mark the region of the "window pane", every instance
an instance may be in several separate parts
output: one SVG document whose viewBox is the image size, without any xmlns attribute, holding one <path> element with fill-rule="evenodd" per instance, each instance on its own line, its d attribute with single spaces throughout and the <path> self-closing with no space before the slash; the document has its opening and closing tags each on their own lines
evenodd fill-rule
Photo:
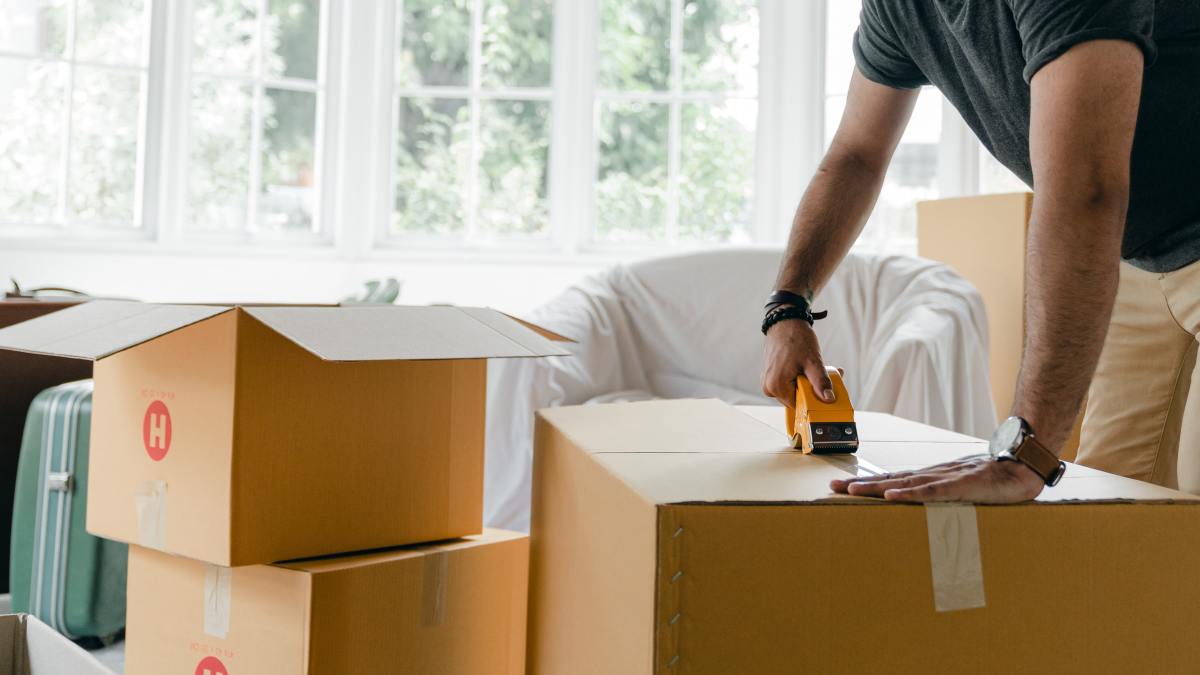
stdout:
<svg viewBox="0 0 1200 675">
<path fill-rule="evenodd" d="M 601 23 L 599 39 L 599 86 L 611 90 L 666 90 L 669 86 L 670 60 L 669 47 L 672 3 L 665 0 L 601 0 Z"/>
<path fill-rule="evenodd" d="M 202 72 L 252 75 L 255 71 L 257 42 L 257 0 L 193 0 L 194 9 L 192 26 L 193 40 L 194 69 Z"/>
<path fill-rule="evenodd" d="M 21 60 L 0 59 L 0 177 L 0 220 L 49 222 L 54 219 L 59 197 L 63 134 L 66 66 Z"/>
<path fill-rule="evenodd" d="M 245 224 L 249 183 L 252 93 L 250 86 L 231 82 L 198 77 L 193 79 L 189 188 L 190 196 L 191 221 L 198 229 L 232 231 L 239 229 Z"/>
<path fill-rule="evenodd" d="M 678 221 L 679 237 L 686 239 L 712 241 L 729 241 L 737 232 L 744 239 L 751 218 L 757 106 L 755 101 L 729 101 L 722 106 L 702 105 L 686 105 L 682 107 L 682 141 L 679 186 L 680 199 Z"/>
<path fill-rule="evenodd" d="M 68 0 L 0 0 L 0 43 L 6 51 L 60 55 L 65 51 L 68 16 L 67 12 Z"/>
<path fill-rule="evenodd" d="M 75 72 L 73 101 L 70 180 L 70 210 L 73 219 L 134 227 L 136 184 L 139 153 L 139 120 L 142 80 L 141 74 L 78 66 Z"/>
<path fill-rule="evenodd" d="M 898 251 L 898 245 L 915 242 L 916 234 L 916 201 L 938 198 L 938 155 L 941 132 L 942 97 L 936 90 L 927 87 L 922 90 L 908 126 L 892 159 L 878 202 L 861 238 L 861 242 L 874 249 Z"/>
<path fill-rule="evenodd" d="M 981 147 L 979 151 L 980 155 L 980 191 L 985 194 L 994 193 L 1019 192 L 1026 192 L 1031 190 L 1024 182 L 992 156 L 987 150 Z"/>
<path fill-rule="evenodd" d="M 861 0 L 837 0 L 826 4 L 826 22 L 827 28 L 826 37 L 825 92 L 828 95 L 847 93 L 850 79 L 855 67 L 852 48 L 853 36 L 858 26 L 861 7 Z"/>
<path fill-rule="evenodd" d="M 825 100 L 824 123 L 824 147 L 827 148 L 830 146 L 839 124 L 845 108 L 847 97 L 845 94 L 829 96 Z"/>
<path fill-rule="evenodd" d="M 549 119 L 549 103 L 538 101 L 489 101 L 482 104 L 480 133 L 482 146 L 479 182 L 479 229 L 501 234 L 535 234 L 544 232 L 548 229 L 547 198 L 547 174 Z"/>
<path fill-rule="evenodd" d="M 316 80 L 318 72 L 320 21 L 320 0 L 270 0 L 269 12 L 264 30 L 265 45 L 264 62 L 264 72 L 267 77 L 284 77 Z"/>
<path fill-rule="evenodd" d="M 597 235 L 601 240 L 616 241 L 659 239 L 665 236 L 668 160 L 668 105 L 636 102 L 606 104 L 602 107 L 599 125 L 599 173 L 596 191 Z"/>
<path fill-rule="evenodd" d="M 470 141 L 470 109 L 466 100 L 458 99 L 407 98 L 400 100 L 397 113 L 397 135 L 395 175 L 395 209 L 392 230 L 398 234 L 448 234 L 462 232 L 466 218 L 465 202 L 467 169 L 471 160 Z"/>
<path fill-rule="evenodd" d="M 752 92 L 756 91 L 759 34 L 757 0 L 684 0 L 683 13 L 682 75 L 684 88 L 690 89 Z"/>
<path fill-rule="evenodd" d="M 143 65 L 145 61 L 144 52 L 148 26 L 147 4 L 145 0 L 77 0 L 75 48 L 76 59 L 133 65 Z"/>
<path fill-rule="evenodd" d="M 314 202 L 316 99 L 316 93 L 273 89 L 266 89 L 264 93 L 261 186 L 258 207 L 260 229 L 271 231 L 314 231 Z"/>
<path fill-rule="evenodd" d="M 484 8 L 482 56 L 482 82 L 485 87 L 513 86 L 518 87 L 534 87 L 549 86 L 551 77 L 552 15 L 552 0 L 486 0 Z"/>
<path fill-rule="evenodd" d="M 440 85 L 451 86 L 464 86 L 468 84 L 468 59 L 471 35 L 471 14 L 468 0 L 403 0 L 400 4 L 404 11 L 397 14 L 399 39 L 396 69 L 398 83 L 402 86 Z"/>
</svg>

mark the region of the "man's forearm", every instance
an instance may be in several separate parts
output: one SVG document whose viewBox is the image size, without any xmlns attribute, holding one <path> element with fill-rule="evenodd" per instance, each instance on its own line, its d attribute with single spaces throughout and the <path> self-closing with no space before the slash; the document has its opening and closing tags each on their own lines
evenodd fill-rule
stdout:
<svg viewBox="0 0 1200 675">
<path fill-rule="evenodd" d="M 1043 444 L 1057 452 L 1070 435 L 1100 356 L 1112 310 L 1119 277 L 1120 236 L 1125 214 L 1125 202 L 1122 196 L 1109 201 L 1100 199 L 1081 205 L 1035 203 L 1027 246 L 1025 344 L 1013 412 L 1027 419 Z"/>
<path fill-rule="evenodd" d="M 852 154 L 834 149 L 825 157 L 809 185 L 796 212 L 776 287 L 800 294 L 811 300 L 816 291 L 828 280 L 859 234 L 878 196 L 886 167 L 868 162 Z"/>
</svg>

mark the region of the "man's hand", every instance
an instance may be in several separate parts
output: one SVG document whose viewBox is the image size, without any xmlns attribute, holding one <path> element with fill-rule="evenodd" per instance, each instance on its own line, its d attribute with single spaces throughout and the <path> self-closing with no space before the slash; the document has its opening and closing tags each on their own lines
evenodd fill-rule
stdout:
<svg viewBox="0 0 1200 675">
<path fill-rule="evenodd" d="M 948 501 L 997 504 L 1027 501 L 1036 498 L 1044 486 L 1042 479 L 1032 470 L 1020 462 L 1010 461 L 996 461 L 989 456 L 964 458 L 918 470 L 831 481 L 831 489 L 835 492 L 857 496 L 881 497 L 890 501 L 907 502 L 929 502 Z"/>
<path fill-rule="evenodd" d="M 804 320 L 786 320 L 775 324 L 767 332 L 765 350 L 765 366 L 762 378 L 762 389 L 764 394 L 775 398 L 788 407 L 795 408 L 797 377 L 802 374 L 810 381 L 815 392 L 826 402 L 834 402 L 835 396 L 821 356 L 817 337 L 812 327 Z"/>
</svg>

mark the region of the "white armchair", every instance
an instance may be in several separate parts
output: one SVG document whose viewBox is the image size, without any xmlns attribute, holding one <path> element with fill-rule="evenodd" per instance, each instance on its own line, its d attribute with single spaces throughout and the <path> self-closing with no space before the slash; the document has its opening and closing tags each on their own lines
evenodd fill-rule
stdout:
<svg viewBox="0 0 1200 675">
<path fill-rule="evenodd" d="M 651 398 L 718 398 L 734 404 L 770 404 L 760 391 L 763 337 L 759 330 L 763 302 L 772 287 L 781 256 L 779 249 L 727 249 L 661 258 L 616 267 L 583 280 L 526 318 L 578 342 L 567 346 L 575 356 L 529 361 L 493 361 L 489 369 L 485 519 L 489 525 L 521 530 L 528 529 L 533 411 L 539 408 L 611 400 Z M 987 374 L 986 320 L 981 298 L 971 285 L 946 266 L 916 257 L 850 254 L 815 300 L 816 309 L 829 309 L 829 317 L 815 324 L 827 365 L 842 367 L 855 408 L 883 412 L 976 436 L 987 436 L 996 422 Z"/>
</svg>

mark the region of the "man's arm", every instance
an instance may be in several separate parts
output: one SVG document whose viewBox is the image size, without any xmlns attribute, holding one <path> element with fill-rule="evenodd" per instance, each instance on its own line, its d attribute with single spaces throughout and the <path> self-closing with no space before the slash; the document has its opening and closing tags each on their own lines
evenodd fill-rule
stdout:
<svg viewBox="0 0 1200 675">
<path fill-rule="evenodd" d="M 1038 72 L 1032 82 L 1030 140 L 1035 192 L 1027 246 L 1025 316 L 1026 338 L 1013 412 L 1027 419 L 1042 443 L 1058 453 L 1071 432 L 1097 364 L 1112 310 L 1119 277 L 1120 251 L 1128 205 L 1130 155 L 1142 85 L 1143 51 L 1126 41 L 1097 41 L 1080 44 Z"/>
<path fill-rule="evenodd" d="M 845 110 L 831 145 L 809 185 L 797 210 L 776 287 L 802 295 L 811 302 L 816 291 L 826 283 L 861 231 L 878 196 L 888 164 L 915 105 L 917 90 L 897 89 L 871 82 L 856 70 L 852 76 Z M 768 331 L 762 391 L 789 406 L 794 406 L 796 377 L 803 372 L 813 384 L 815 391 L 832 394 L 813 329 L 803 321 L 792 320 L 777 323 Z"/>
<path fill-rule="evenodd" d="M 1126 41 L 1094 41 L 1078 44 L 1040 70 L 1032 80 L 1030 146 L 1036 192 L 1027 245 L 1026 278 L 1026 341 L 1013 412 L 1026 418 L 1042 443 L 1057 452 L 1069 435 L 1097 364 L 1112 309 L 1119 275 L 1120 247 L 1127 209 L 1130 155 L 1141 91 L 1143 55 L 1139 48 Z M 1006 502 L 1030 499 L 1042 490 L 1041 478 L 1019 462 L 967 460 L 878 479 L 835 481 L 832 487 L 839 491 L 906 501 L 963 501 Z"/>
</svg>

